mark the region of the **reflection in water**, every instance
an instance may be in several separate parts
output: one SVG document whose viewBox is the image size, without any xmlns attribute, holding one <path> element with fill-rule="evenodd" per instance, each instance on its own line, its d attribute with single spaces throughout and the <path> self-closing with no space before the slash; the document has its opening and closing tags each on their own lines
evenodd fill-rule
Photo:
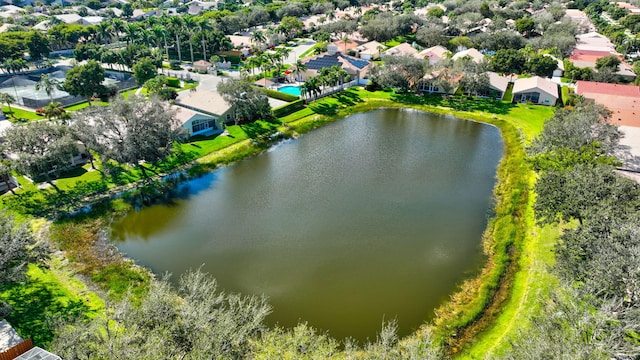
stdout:
<svg viewBox="0 0 640 360">
<path fill-rule="evenodd" d="M 275 309 L 268 321 L 287 326 L 294 325 L 301 319 L 340 338 L 374 339 L 383 319 L 398 318 L 400 335 L 406 335 L 432 316 L 433 309 L 451 294 L 460 281 L 477 270 L 482 261 L 480 241 L 489 211 L 497 164 L 502 153 L 502 144 L 498 130 L 493 127 L 450 117 L 403 110 L 378 110 L 352 116 L 319 129 L 299 139 L 281 144 L 273 150 L 190 182 L 187 196 L 175 200 L 174 206 L 158 205 L 130 214 L 113 225 L 114 237 L 125 240 L 117 245 L 121 250 L 158 273 L 167 271 L 177 274 L 204 264 L 204 269 L 214 275 L 224 289 L 249 294 L 266 294 Z"/>
</svg>

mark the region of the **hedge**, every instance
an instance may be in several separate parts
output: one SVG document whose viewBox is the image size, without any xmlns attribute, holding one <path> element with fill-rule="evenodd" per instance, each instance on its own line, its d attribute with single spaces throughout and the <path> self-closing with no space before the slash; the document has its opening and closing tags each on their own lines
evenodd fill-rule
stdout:
<svg viewBox="0 0 640 360">
<path fill-rule="evenodd" d="M 300 99 L 290 103 L 277 108 L 273 109 L 273 113 L 275 117 L 282 117 L 290 114 L 296 111 L 300 110 L 304 108 L 304 100 Z"/>
<path fill-rule="evenodd" d="M 299 97 L 297 96 L 274 90 L 267 89 L 262 87 L 259 87 L 260 90 L 264 92 L 267 96 L 272 98 L 282 100 L 290 103 L 299 100 Z"/>
<path fill-rule="evenodd" d="M 167 82 L 167 86 L 176 88 L 180 88 L 180 81 L 178 78 L 174 77 L 168 77 L 166 78 Z"/>
</svg>

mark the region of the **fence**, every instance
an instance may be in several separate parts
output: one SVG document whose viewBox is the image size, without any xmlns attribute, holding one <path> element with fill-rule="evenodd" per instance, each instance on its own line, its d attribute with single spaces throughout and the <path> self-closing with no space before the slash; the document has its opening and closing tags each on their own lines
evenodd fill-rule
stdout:
<svg viewBox="0 0 640 360">
<path fill-rule="evenodd" d="M 324 97 L 332 95 L 353 86 L 359 85 L 363 81 L 354 80 L 347 83 L 345 83 L 339 86 L 335 86 L 330 89 L 329 90 L 318 95 L 312 95 L 314 96 L 306 95 L 309 96 L 305 99 L 305 103 L 308 103 Z"/>
<path fill-rule="evenodd" d="M 22 342 L 1 353 L 0 354 L 0 360 L 12 360 L 30 350 L 34 347 L 33 343 L 31 339 L 27 339 Z"/>
</svg>

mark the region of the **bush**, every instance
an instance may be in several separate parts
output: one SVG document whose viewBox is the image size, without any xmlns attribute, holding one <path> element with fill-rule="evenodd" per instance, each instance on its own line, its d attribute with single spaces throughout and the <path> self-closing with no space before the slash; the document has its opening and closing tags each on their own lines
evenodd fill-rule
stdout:
<svg viewBox="0 0 640 360">
<path fill-rule="evenodd" d="M 166 81 L 167 86 L 175 88 L 180 88 L 180 81 L 178 78 L 174 77 L 168 77 L 167 76 Z"/>
<path fill-rule="evenodd" d="M 304 108 L 304 100 L 300 99 L 299 99 L 283 106 L 273 109 L 273 113 L 275 117 L 282 117 L 290 114 L 296 111 L 300 110 Z"/>
<path fill-rule="evenodd" d="M 183 69 L 181 67 L 180 61 L 176 60 L 171 60 L 169 65 L 171 70 L 179 70 Z"/>
<path fill-rule="evenodd" d="M 293 102 L 300 99 L 298 98 L 300 97 L 286 93 L 259 87 L 258 88 L 269 97 L 276 99 L 282 100 L 288 102 Z"/>
<path fill-rule="evenodd" d="M 166 87 L 164 88 L 163 88 L 158 91 L 158 95 L 161 99 L 166 101 L 170 100 L 174 100 L 178 97 L 178 93 L 172 88 Z"/>
</svg>

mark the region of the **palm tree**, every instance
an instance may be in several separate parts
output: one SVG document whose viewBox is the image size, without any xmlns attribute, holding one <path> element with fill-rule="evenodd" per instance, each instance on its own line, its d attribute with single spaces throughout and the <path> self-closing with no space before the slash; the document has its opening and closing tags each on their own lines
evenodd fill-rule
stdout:
<svg viewBox="0 0 640 360">
<path fill-rule="evenodd" d="M 193 47 L 192 40 L 194 36 L 194 34 L 197 29 L 197 23 L 194 17 L 190 16 L 184 16 L 183 19 L 183 29 L 185 29 L 188 35 L 188 41 L 190 50 L 191 60 L 191 64 L 192 66 L 194 62 Z"/>
<path fill-rule="evenodd" d="M 214 28 L 211 22 L 207 19 L 201 18 L 203 19 L 198 20 L 196 24 L 197 26 L 198 31 L 200 35 L 203 52 L 203 60 L 207 60 L 206 42 L 207 34 L 212 31 L 214 30 Z"/>
<path fill-rule="evenodd" d="M 182 31 L 184 27 L 184 23 L 182 17 L 178 16 L 174 16 L 169 18 L 170 27 L 171 29 L 174 33 L 176 41 L 176 44 L 178 56 L 178 60 L 182 63 L 180 36 Z"/>
<path fill-rule="evenodd" d="M 59 119 L 63 118 L 66 113 L 65 109 L 63 108 L 61 103 L 59 102 L 51 102 L 43 108 L 43 113 L 47 119 Z"/>
<path fill-rule="evenodd" d="M 110 24 L 107 22 L 100 22 L 102 23 L 98 23 L 95 27 L 95 40 L 100 43 L 106 43 L 106 44 L 110 43 L 111 37 L 111 33 Z"/>
<path fill-rule="evenodd" d="M 54 102 L 53 101 L 52 95 L 55 90 L 60 88 L 61 84 L 59 80 L 54 78 L 51 78 L 49 74 L 42 74 L 40 80 L 40 81 L 35 84 L 35 90 L 37 91 L 44 90 L 47 95 L 50 99 L 50 103 Z"/>
<path fill-rule="evenodd" d="M 264 45 L 262 44 L 266 43 L 267 39 L 263 31 L 259 30 L 257 30 L 252 33 L 250 38 L 252 42 L 253 42 L 259 45 Z"/>
<path fill-rule="evenodd" d="M 3 103 L 7 104 L 8 108 L 9 106 L 9 111 L 12 117 L 14 117 L 11 105 L 12 104 L 16 102 L 16 99 L 11 95 L 7 93 L 0 92 L 0 102 Z"/>
<path fill-rule="evenodd" d="M 156 41 L 156 45 L 160 50 L 161 46 L 161 42 L 163 41 L 167 59 L 167 62 L 169 59 L 167 41 L 166 36 L 167 38 L 167 32 L 165 27 L 161 25 L 157 24 L 158 25 L 154 25 L 151 29 L 151 32 Z"/>
<path fill-rule="evenodd" d="M 120 34 L 125 32 L 126 23 L 122 20 L 118 18 L 112 18 L 110 22 L 109 26 L 111 37 L 116 39 L 119 40 L 120 38 Z"/>
<path fill-rule="evenodd" d="M 301 98 L 305 99 L 304 98 L 309 94 L 308 86 L 307 83 L 304 83 L 299 86 L 300 94 Z"/>
<path fill-rule="evenodd" d="M 306 71 L 307 69 L 306 65 L 300 60 L 298 59 L 295 64 L 294 67 L 293 73 L 296 80 L 299 81 L 300 77 L 300 75 Z"/>
<path fill-rule="evenodd" d="M 347 44 L 349 43 L 350 39 L 348 35 L 346 34 L 342 37 L 342 41 L 344 44 L 344 53 L 346 56 L 347 50 Z"/>
</svg>

